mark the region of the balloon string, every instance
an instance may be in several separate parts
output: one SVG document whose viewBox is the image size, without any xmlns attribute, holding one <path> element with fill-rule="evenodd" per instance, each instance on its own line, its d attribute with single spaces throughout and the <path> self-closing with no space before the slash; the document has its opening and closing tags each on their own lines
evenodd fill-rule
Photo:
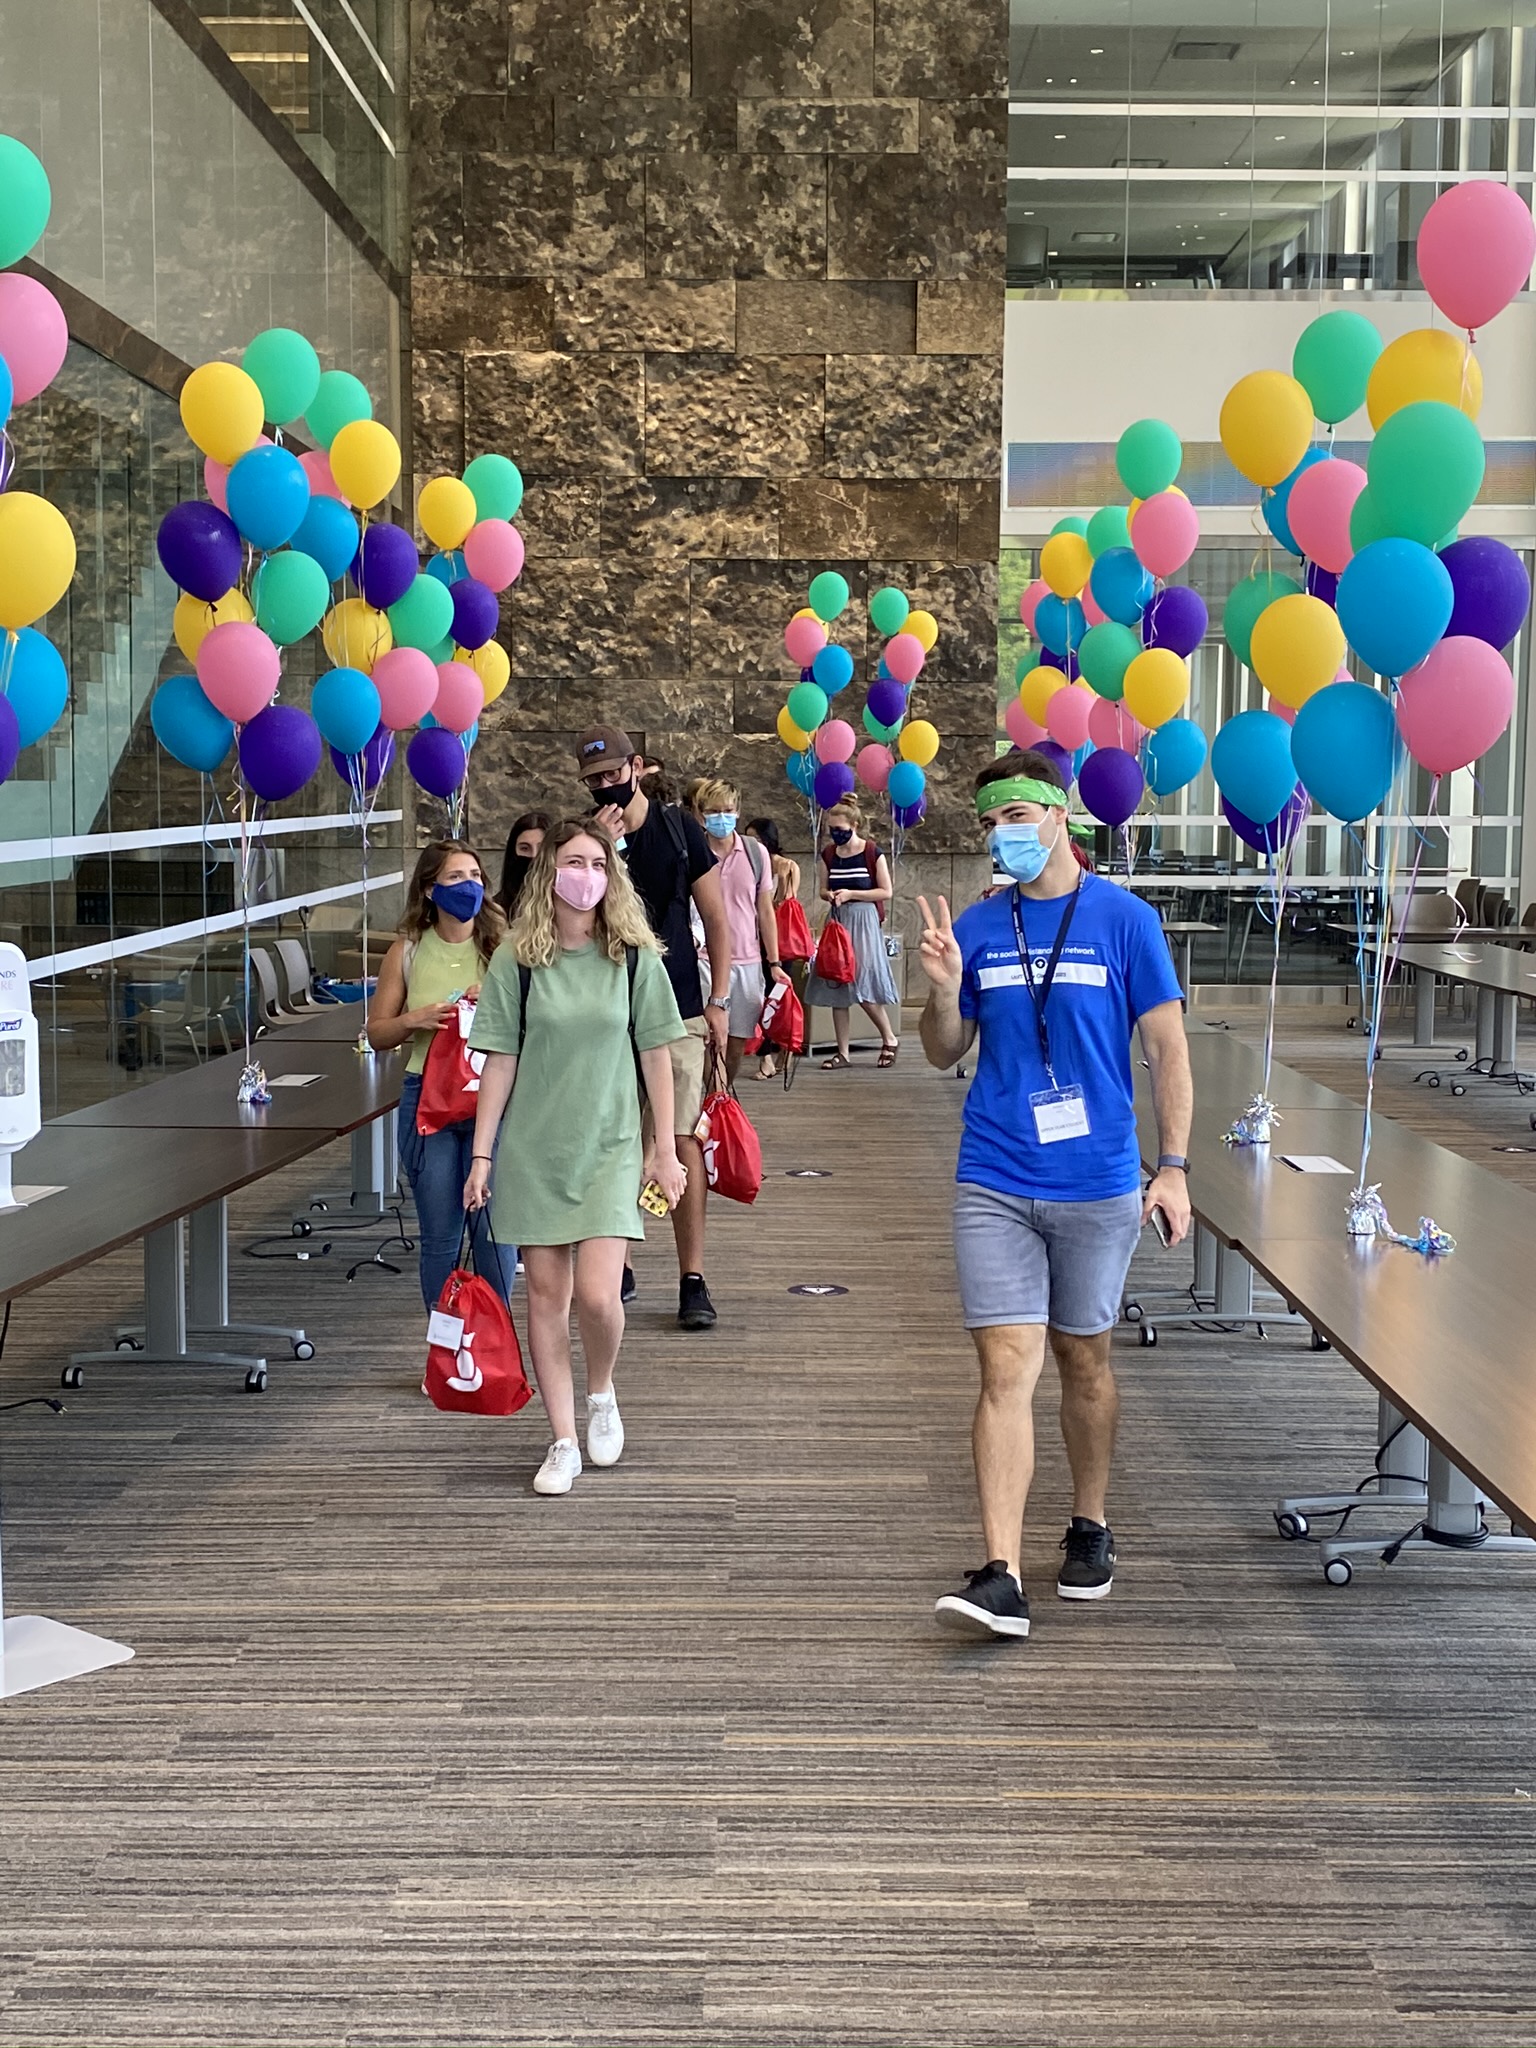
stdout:
<svg viewBox="0 0 1536 2048">
<path fill-rule="evenodd" d="M 1366 1096 L 1358 1186 L 1365 1188 L 1372 1140 L 1375 1075 L 1382 1027 L 1386 987 L 1390 978 L 1387 937 L 1397 866 L 1397 835 L 1393 828 L 1383 826 L 1387 836 L 1381 868 L 1381 907 L 1378 922 L 1378 941 L 1375 951 L 1375 978 L 1371 1026 L 1366 1049 L 1367 1065 Z M 1401 768 L 1395 780 L 1391 810 L 1400 811 L 1406 806 L 1406 768 Z"/>
<path fill-rule="evenodd" d="M 0 493 L 8 489 L 13 476 L 16 464 L 16 451 L 8 431 L 0 430 Z"/>
<path fill-rule="evenodd" d="M 1268 1098 L 1274 1054 L 1280 956 L 1287 894 L 1296 845 L 1305 827 L 1310 804 L 1308 799 L 1289 837 L 1271 858 L 1272 868 L 1276 881 L 1273 949 L 1264 1046 L 1264 1075 L 1262 1093 Z"/>
<path fill-rule="evenodd" d="M 3 661 L 0 661 L 0 695 L 8 695 L 9 688 L 16 654 L 19 644 L 19 636 L 15 630 L 7 630 Z"/>
</svg>

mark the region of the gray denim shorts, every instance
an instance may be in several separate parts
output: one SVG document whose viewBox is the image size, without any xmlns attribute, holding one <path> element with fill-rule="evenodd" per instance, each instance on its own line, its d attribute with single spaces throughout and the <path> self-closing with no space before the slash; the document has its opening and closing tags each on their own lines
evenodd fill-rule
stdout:
<svg viewBox="0 0 1536 2048">
<path fill-rule="evenodd" d="M 1124 1280 L 1141 1230 L 1142 1195 L 1136 1191 L 1104 1199 L 1075 1202 L 1017 1197 L 964 1182 L 957 1189 L 954 1217 L 955 1252 L 965 1328 L 1044 1323 L 1069 1335 L 1094 1336 L 1112 1327 L 1119 1317 Z"/>
</svg>

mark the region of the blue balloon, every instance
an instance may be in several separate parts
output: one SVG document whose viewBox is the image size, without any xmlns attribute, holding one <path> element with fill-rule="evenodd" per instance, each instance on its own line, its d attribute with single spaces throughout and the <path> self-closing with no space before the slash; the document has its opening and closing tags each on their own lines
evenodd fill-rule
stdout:
<svg viewBox="0 0 1536 2048">
<path fill-rule="evenodd" d="M 296 457 L 286 448 L 271 445 L 254 447 L 230 468 L 226 490 L 230 516 L 246 541 L 260 552 L 271 552 L 290 541 L 303 521 L 310 504 L 310 480 Z"/>
<path fill-rule="evenodd" d="M 10 417 L 14 402 L 14 385 L 11 370 L 4 357 L 0 355 L 0 427 L 4 427 Z"/>
<path fill-rule="evenodd" d="M 1150 733 L 1144 745 L 1143 764 L 1149 789 L 1155 797 L 1170 795 L 1186 785 L 1198 774 L 1206 761 L 1208 749 L 1204 733 L 1196 723 L 1187 717 L 1174 717 Z"/>
<path fill-rule="evenodd" d="M 912 761 L 899 760 L 890 771 L 887 786 L 889 800 L 894 807 L 905 807 L 917 804 L 923 797 L 926 786 L 926 777 L 922 768 Z"/>
<path fill-rule="evenodd" d="M 1078 599 L 1064 600 L 1053 593 L 1047 593 L 1038 603 L 1035 614 L 1035 631 L 1046 648 L 1061 657 L 1078 647 L 1086 630 L 1086 616 Z"/>
<path fill-rule="evenodd" d="M 450 586 L 467 575 L 468 571 L 462 551 L 434 554 L 426 564 L 423 572 Z"/>
<path fill-rule="evenodd" d="M 1299 709 L 1290 739 L 1295 772 L 1316 805 L 1347 823 L 1363 819 L 1379 807 L 1388 795 L 1403 752 L 1393 706 L 1388 696 L 1358 681 L 1328 685 L 1308 698 Z"/>
<path fill-rule="evenodd" d="M 340 581 L 358 554 L 359 532 L 356 518 L 347 506 L 328 496 L 313 496 L 303 519 L 292 537 L 292 548 L 317 561 L 329 582 Z"/>
<path fill-rule="evenodd" d="M 322 674 L 315 683 L 309 712 L 327 744 L 346 756 L 364 752 L 379 725 L 381 708 L 378 690 L 367 675 L 353 668 L 336 668 Z"/>
<path fill-rule="evenodd" d="M 1108 618 L 1129 626 L 1137 625 L 1145 607 L 1156 592 L 1156 582 L 1130 548 L 1112 548 L 1105 551 L 1095 560 L 1090 576 L 1089 588 L 1095 601 Z M 1041 609 L 1050 600 L 1042 598 L 1036 612 L 1037 628 Z"/>
<path fill-rule="evenodd" d="M 853 657 L 844 646 L 829 643 L 819 650 L 812 663 L 812 678 L 831 698 L 852 682 L 854 671 Z"/>
<path fill-rule="evenodd" d="M 204 773 L 212 773 L 221 766 L 235 740 L 235 726 L 207 698 L 194 675 L 174 673 L 161 684 L 151 703 L 151 725 L 166 752 L 184 765 Z"/>
<path fill-rule="evenodd" d="M 1369 544 L 1351 559 L 1340 579 L 1334 605 L 1348 641 L 1361 659 L 1379 674 L 1396 679 L 1423 660 L 1447 630 L 1456 598 L 1450 571 L 1433 551 L 1408 538 L 1390 537 Z"/>
<path fill-rule="evenodd" d="M 1298 477 L 1308 468 L 1319 461 L 1328 459 L 1328 451 L 1320 446 L 1309 449 L 1295 469 L 1263 499 L 1263 515 L 1271 533 L 1285 549 L 1299 557 L 1303 554 L 1291 531 L 1288 520 L 1288 504 L 1290 492 Z"/>
<path fill-rule="evenodd" d="M 1237 809 L 1260 826 L 1267 823 L 1279 814 L 1295 788 L 1298 770 L 1292 759 L 1290 727 L 1273 712 L 1251 709 L 1228 719 L 1217 733 L 1211 748 L 1211 766 L 1218 787 Z"/>
<path fill-rule="evenodd" d="M 809 797 L 812 793 L 817 765 L 814 755 L 794 754 L 786 760 L 786 775 L 793 785 L 802 795 Z"/>
<path fill-rule="evenodd" d="M 6 693 L 17 720 L 21 747 L 32 745 L 52 728 L 65 709 L 69 695 L 69 679 L 65 663 L 51 641 L 33 627 L 20 628 L 16 636 Z"/>
</svg>

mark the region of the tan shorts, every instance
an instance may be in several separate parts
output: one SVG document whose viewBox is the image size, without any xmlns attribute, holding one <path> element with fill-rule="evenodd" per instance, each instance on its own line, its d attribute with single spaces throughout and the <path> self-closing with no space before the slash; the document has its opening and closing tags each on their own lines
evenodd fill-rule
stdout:
<svg viewBox="0 0 1536 2048">
<path fill-rule="evenodd" d="M 671 1062 L 674 1096 L 674 1136 L 692 1137 L 703 1102 L 707 1049 L 709 1040 L 708 1025 L 702 1016 L 682 1020 L 687 1036 L 670 1042 L 667 1048 Z M 653 1126 L 650 1107 L 647 1103 L 644 1119 L 647 1142 Z"/>
</svg>

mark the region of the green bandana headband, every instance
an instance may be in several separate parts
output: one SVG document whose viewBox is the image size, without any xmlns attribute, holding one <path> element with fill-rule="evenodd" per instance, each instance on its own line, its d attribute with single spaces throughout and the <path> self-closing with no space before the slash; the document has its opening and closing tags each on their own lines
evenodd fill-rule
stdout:
<svg viewBox="0 0 1536 2048">
<path fill-rule="evenodd" d="M 1031 802 L 1044 805 L 1066 808 L 1069 800 L 1066 792 L 1054 785 L 1031 778 L 1018 777 L 989 783 L 977 792 L 976 803 L 978 816 L 984 816 L 987 811 L 1014 802 Z"/>
</svg>

